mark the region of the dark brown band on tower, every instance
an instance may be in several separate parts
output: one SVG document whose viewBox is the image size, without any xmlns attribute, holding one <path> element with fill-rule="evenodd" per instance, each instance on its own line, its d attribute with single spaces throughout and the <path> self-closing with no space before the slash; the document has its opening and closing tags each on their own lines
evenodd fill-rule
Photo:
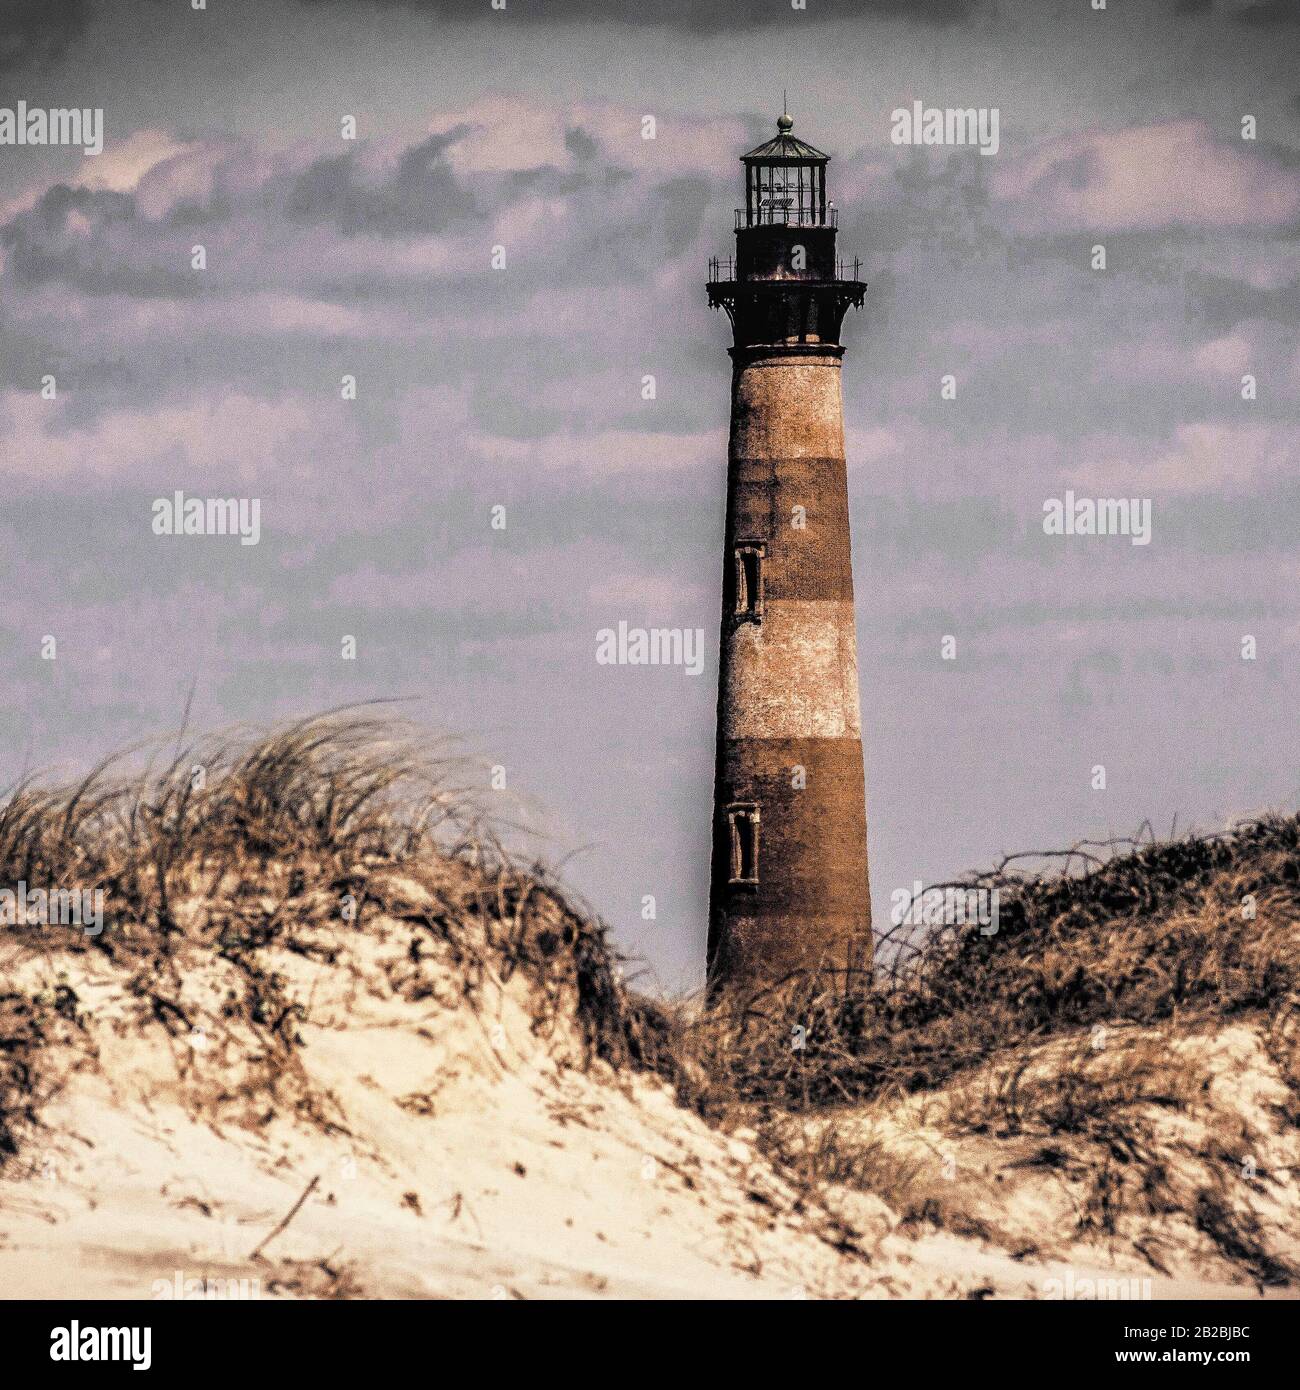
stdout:
<svg viewBox="0 0 1300 1390">
<path fill-rule="evenodd" d="M 766 567 L 765 592 L 768 599 L 853 600 L 846 466 L 843 457 L 786 459 L 741 458 L 730 461 L 729 481 L 732 506 L 727 544 L 759 538 L 768 544 L 770 560 Z"/>
<path fill-rule="evenodd" d="M 762 807 L 759 869 L 762 894 L 729 886 L 724 897 L 729 910 L 738 908 L 748 915 L 779 917 L 791 913 L 869 918 L 866 901 L 866 828 L 862 742 L 852 738 L 788 738 L 727 741 L 722 751 L 724 771 L 718 787 L 722 804 L 754 802 Z M 718 832 L 727 830 L 721 817 Z"/>
<path fill-rule="evenodd" d="M 862 747 L 858 738 L 729 739 L 720 744 L 713 849 L 709 952 L 713 980 L 772 980 L 798 969 L 867 969 L 871 963 L 872 941 Z M 739 804 L 761 807 L 755 885 L 730 882 L 732 845 L 727 808 Z"/>
</svg>

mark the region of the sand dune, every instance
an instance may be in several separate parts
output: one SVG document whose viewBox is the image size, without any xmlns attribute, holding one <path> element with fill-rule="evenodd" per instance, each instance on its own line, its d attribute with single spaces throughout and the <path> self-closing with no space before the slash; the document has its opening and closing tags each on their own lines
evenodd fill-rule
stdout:
<svg viewBox="0 0 1300 1390">
<path fill-rule="evenodd" d="M 573 1021 L 562 1016 L 540 1037 L 528 982 L 491 980 L 471 1003 L 444 962 L 426 964 L 419 991 L 400 981 L 412 928 L 385 918 L 358 932 L 338 926 L 339 959 L 315 963 L 289 951 L 274 963 L 291 994 L 311 1003 L 299 1027 L 301 1074 L 264 1077 L 265 1039 L 220 1015 L 219 1001 L 237 984 L 232 967 L 213 960 L 185 982 L 189 1032 L 148 1014 L 133 976 L 124 978 L 88 952 L 62 962 L 63 976 L 86 1008 L 88 1039 L 52 1049 L 45 1068 L 58 1090 L 41 1109 L 41 1124 L 0 1179 L 0 1292 L 9 1297 L 313 1296 L 523 1298 L 556 1297 L 704 1298 L 1086 1296 L 1090 1278 L 1136 1296 L 1255 1296 L 1258 1288 L 1180 1213 L 1109 1243 L 1078 1238 L 1077 1217 L 1087 1179 L 1032 1163 L 1033 1138 L 955 1137 L 946 1116 L 954 1101 L 988 1083 L 986 1074 L 859 1116 L 864 1144 L 884 1139 L 898 1174 L 919 1170 L 937 1221 L 901 1226 L 899 1215 L 875 1196 L 834 1187 L 815 1205 L 741 1134 L 725 1135 L 680 1107 L 661 1080 L 585 1062 Z M 1300 1259 L 1296 1131 L 1283 1134 L 1269 1116 L 1282 1084 L 1248 1026 L 1179 1041 L 1205 1061 L 1214 1104 L 1270 1138 L 1255 1162 L 1283 1175 L 1261 1186 L 1258 1206 L 1272 1242 Z M 33 957 L 19 971 L 19 983 L 38 993 L 50 963 Z M 1057 1069 L 1065 1040 L 1039 1048 L 1038 1066 Z M 1144 1239 L 1167 1272 L 1161 1273 L 1135 1251 Z M 271 1235 L 306 1191 L 306 1199 L 280 1234 Z"/>
<path fill-rule="evenodd" d="M 461 797 L 372 723 L 312 721 L 255 743 L 186 750 L 152 780 L 19 792 L 0 811 L 0 861 L 15 880 L 103 887 L 104 930 L 9 924 L 0 941 L 0 1297 L 914 1298 L 1293 1297 L 1300 1261 L 1300 1111 L 1297 1083 L 1297 822 L 1264 822 L 1222 842 L 1144 847 L 1087 877 L 1012 883 L 996 940 L 977 935 L 926 955 L 934 966 L 863 993 L 826 992 L 816 978 L 735 1015 L 638 999 L 624 988 L 603 927 L 542 873 L 499 851 L 477 822 L 456 818 L 451 839 L 434 842 L 424 827 Z M 189 771 L 201 759 L 211 774 L 197 791 Z M 391 800 L 404 777 L 419 794 Z"/>
</svg>

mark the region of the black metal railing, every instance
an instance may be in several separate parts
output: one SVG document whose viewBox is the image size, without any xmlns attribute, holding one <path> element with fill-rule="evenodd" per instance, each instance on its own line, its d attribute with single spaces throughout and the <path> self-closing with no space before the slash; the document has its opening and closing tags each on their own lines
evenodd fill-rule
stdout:
<svg viewBox="0 0 1300 1390">
<path fill-rule="evenodd" d="M 823 217 L 815 209 L 779 206 L 770 204 L 750 209 L 742 208 L 735 209 L 735 229 L 740 230 L 746 227 L 765 225 L 779 225 L 837 228 L 838 209 L 834 206 L 828 207 Z"/>
<path fill-rule="evenodd" d="M 736 276 L 736 261 L 733 257 L 722 258 L 716 256 L 709 258 L 708 265 L 709 281 L 714 282 L 726 282 L 734 280 Z M 837 259 L 835 265 L 835 278 L 844 281 L 858 281 L 861 277 L 862 261 L 856 256 L 852 261 Z M 789 283 L 786 281 L 773 281 L 773 283 Z"/>
</svg>

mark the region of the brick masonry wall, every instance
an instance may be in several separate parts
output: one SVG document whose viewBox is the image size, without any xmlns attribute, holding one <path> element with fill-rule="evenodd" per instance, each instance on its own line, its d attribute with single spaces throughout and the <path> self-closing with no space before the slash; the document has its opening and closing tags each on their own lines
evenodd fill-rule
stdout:
<svg viewBox="0 0 1300 1390">
<path fill-rule="evenodd" d="M 710 974 L 715 983 L 756 983 L 799 966 L 869 964 L 871 943 L 865 800 L 838 347 L 819 356 L 778 350 L 737 359 L 733 382 L 709 935 Z M 760 807 L 758 883 L 730 884 L 730 835 L 725 808 L 738 801 Z M 765 547 L 761 622 L 736 621 L 732 551 L 737 541 L 758 541 Z M 805 784 L 794 786 L 799 767 Z"/>
</svg>

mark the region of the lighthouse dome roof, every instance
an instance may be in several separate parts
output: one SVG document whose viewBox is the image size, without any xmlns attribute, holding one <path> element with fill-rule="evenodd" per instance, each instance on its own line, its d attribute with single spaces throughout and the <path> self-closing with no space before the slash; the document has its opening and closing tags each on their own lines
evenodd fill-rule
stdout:
<svg viewBox="0 0 1300 1390">
<path fill-rule="evenodd" d="M 742 161 L 767 163 L 780 162 L 827 162 L 830 157 L 792 134 L 793 120 L 786 112 L 777 120 L 778 134 L 741 157 Z"/>
</svg>

